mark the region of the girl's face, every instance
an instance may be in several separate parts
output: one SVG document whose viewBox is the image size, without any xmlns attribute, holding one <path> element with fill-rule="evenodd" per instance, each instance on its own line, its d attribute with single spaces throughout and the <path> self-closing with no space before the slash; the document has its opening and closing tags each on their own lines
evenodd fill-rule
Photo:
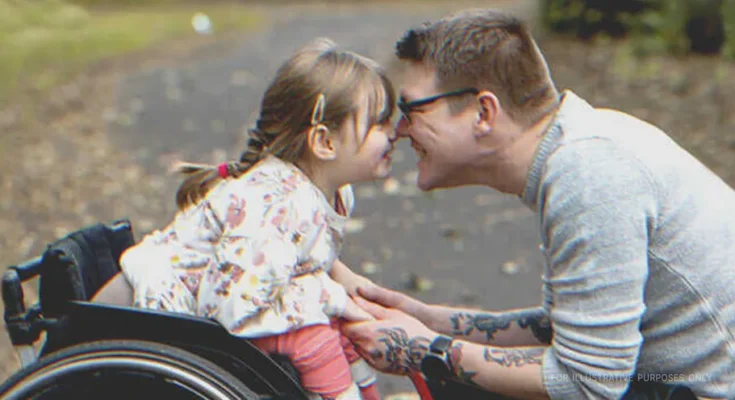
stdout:
<svg viewBox="0 0 735 400">
<path fill-rule="evenodd" d="M 337 150 L 337 165 L 333 166 L 344 181 L 348 183 L 385 178 L 389 176 L 391 169 L 391 156 L 396 138 L 395 130 L 390 120 L 380 121 L 372 126 L 368 126 L 370 119 L 368 114 L 369 110 L 367 96 L 361 96 L 357 114 L 352 118 L 348 118 L 339 133 L 341 144 Z"/>
</svg>

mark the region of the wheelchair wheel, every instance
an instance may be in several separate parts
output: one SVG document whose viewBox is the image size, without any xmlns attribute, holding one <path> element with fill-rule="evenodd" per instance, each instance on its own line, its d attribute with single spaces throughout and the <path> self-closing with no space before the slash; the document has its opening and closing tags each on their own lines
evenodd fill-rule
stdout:
<svg viewBox="0 0 735 400">
<path fill-rule="evenodd" d="M 8 400 L 34 399 L 43 400 L 68 399 L 136 399 L 187 399 L 248 400 L 261 398 L 232 375 L 208 360 L 178 348 L 157 343 L 141 341 L 116 341 L 91 342 L 67 348 L 51 354 L 41 359 L 37 363 L 19 371 L 0 387 L 0 398 Z"/>
</svg>

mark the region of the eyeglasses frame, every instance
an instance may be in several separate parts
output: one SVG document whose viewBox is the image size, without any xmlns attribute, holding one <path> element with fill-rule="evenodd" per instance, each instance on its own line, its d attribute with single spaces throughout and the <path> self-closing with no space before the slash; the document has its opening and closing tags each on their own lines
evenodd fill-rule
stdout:
<svg viewBox="0 0 735 400">
<path fill-rule="evenodd" d="M 465 88 L 456 90 L 408 102 L 401 100 L 398 101 L 397 106 L 406 120 L 410 122 L 410 118 L 409 113 L 413 112 L 416 108 L 430 104 L 431 104 L 443 98 L 455 97 L 471 93 L 474 94 L 480 94 L 479 90 L 475 88 Z"/>
</svg>

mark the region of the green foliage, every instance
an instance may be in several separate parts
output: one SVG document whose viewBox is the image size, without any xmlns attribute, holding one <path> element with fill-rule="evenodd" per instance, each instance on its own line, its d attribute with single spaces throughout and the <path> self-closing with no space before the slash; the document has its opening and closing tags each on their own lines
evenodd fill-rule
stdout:
<svg viewBox="0 0 735 400">
<path fill-rule="evenodd" d="M 735 60 L 735 0 L 725 0 L 722 11 L 725 25 L 725 35 L 726 37 L 725 46 L 723 50 L 723 55 L 726 59 Z"/>
<path fill-rule="evenodd" d="M 626 35 L 630 29 L 629 22 L 631 16 L 648 9 L 656 9 L 660 0 L 618 0 L 612 1 L 590 0 L 543 0 L 541 13 L 545 26 L 554 32 L 563 33 L 569 33 L 586 39 L 591 38 L 600 34 L 618 37 Z"/>
<path fill-rule="evenodd" d="M 688 12 L 687 7 L 688 0 L 667 0 L 662 2 L 657 9 L 649 9 L 638 15 L 626 15 L 626 25 L 630 27 L 631 44 L 635 55 L 642 56 L 670 53 L 675 54 L 682 54 L 689 50 L 689 40 L 685 31 Z"/>
<path fill-rule="evenodd" d="M 246 7 L 230 3 L 216 2 L 201 6 L 181 4 L 164 8 L 145 6 L 103 9 L 92 11 L 82 6 L 61 0 L 0 0 L 0 95 L 0 107 L 19 88 L 19 81 L 38 90 L 46 90 L 62 82 L 81 70 L 90 63 L 104 58 L 142 49 L 172 38 L 192 34 L 191 17 L 197 11 L 208 13 L 213 22 L 216 33 L 251 27 L 256 24 L 257 16 Z"/>
<path fill-rule="evenodd" d="M 722 36 L 718 40 L 717 31 L 722 32 L 720 21 L 724 17 L 726 46 L 723 52 L 726 57 L 735 57 L 735 0 L 713 0 L 617 0 L 613 1 L 579 0 L 542 0 L 542 15 L 545 26 L 553 32 L 573 34 L 581 38 L 588 39 L 602 35 L 620 38 L 625 37 L 631 40 L 633 54 L 637 56 L 667 54 L 684 54 L 692 49 L 701 52 L 712 52 L 711 47 L 718 48 L 717 43 L 721 43 Z"/>
</svg>

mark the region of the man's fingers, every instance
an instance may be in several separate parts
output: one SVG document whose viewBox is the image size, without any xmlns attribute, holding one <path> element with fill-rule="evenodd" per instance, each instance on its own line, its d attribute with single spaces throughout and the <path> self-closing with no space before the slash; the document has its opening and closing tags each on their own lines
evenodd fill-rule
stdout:
<svg viewBox="0 0 735 400">
<path fill-rule="evenodd" d="M 376 284 L 375 284 L 364 287 L 359 287 L 358 292 L 361 296 L 371 301 L 390 308 L 397 308 L 403 299 L 400 293 L 385 288 Z"/>
<path fill-rule="evenodd" d="M 369 301 L 359 297 L 356 297 L 354 300 L 357 304 L 359 306 L 370 314 L 377 319 L 383 319 L 387 318 L 388 314 L 388 310 L 380 305 Z"/>
</svg>

